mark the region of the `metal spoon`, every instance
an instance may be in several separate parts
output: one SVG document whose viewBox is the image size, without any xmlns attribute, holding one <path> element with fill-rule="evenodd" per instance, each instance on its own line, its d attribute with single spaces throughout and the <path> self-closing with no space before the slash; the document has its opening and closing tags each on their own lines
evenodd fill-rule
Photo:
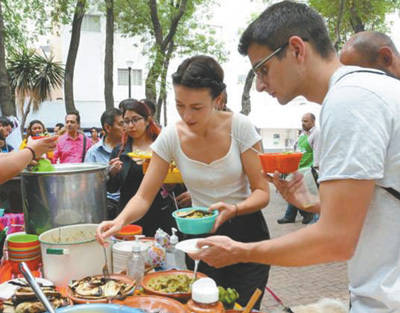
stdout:
<svg viewBox="0 0 400 313">
<path fill-rule="evenodd" d="M 198 260 L 195 260 L 194 272 L 193 277 L 193 282 L 196 281 L 197 277 L 198 267 L 200 262 L 199 258 Z"/>
<path fill-rule="evenodd" d="M 104 278 L 109 279 L 110 277 L 108 265 L 108 260 L 106 250 L 107 249 L 103 246 L 104 255 L 105 259 L 105 263 L 103 267 L 103 274 Z"/>
<path fill-rule="evenodd" d="M 38 298 L 42 303 L 46 309 L 48 313 L 56 313 L 55 310 L 43 292 L 34 278 L 30 270 L 24 261 L 19 264 L 19 269 L 31 287 Z"/>
</svg>

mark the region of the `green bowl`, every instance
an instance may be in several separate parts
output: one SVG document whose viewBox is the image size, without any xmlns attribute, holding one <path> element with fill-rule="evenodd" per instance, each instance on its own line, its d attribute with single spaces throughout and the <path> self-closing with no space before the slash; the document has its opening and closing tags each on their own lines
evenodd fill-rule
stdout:
<svg viewBox="0 0 400 313">
<path fill-rule="evenodd" d="M 199 218 L 184 218 L 180 217 L 175 213 L 181 212 L 185 212 L 193 210 L 200 210 L 208 212 L 208 208 L 204 207 L 188 207 L 190 208 L 185 208 L 174 211 L 172 214 L 176 221 L 178 229 L 183 233 L 193 235 L 205 234 L 209 233 L 212 229 L 219 212 L 218 210 L 214 210 L 212 215 L 210 216 Z"/>
</svg>

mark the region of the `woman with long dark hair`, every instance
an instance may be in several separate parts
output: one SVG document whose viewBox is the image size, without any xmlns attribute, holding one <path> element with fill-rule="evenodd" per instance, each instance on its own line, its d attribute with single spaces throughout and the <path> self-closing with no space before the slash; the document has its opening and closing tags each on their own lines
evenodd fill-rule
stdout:
<svg viewBox="0 0 400 313">
<path fill-rule="evenodd" d="M 269 198 L 268 184 L 261 174 L 261 165 L 256 152 L 252 148 L 259 150 L 261 138 L 247 117 L 237 113 L 219 111 L 215 109 L 222 96 L 226 86 L 223 81 L 224 76 L 222 68 L 213 58 L 206 56 L 195 56 L 184 61 L 172 76 L 177 110 L 182 120 L 165 128 L 152 146 L 153 154 L 151 163 L 139 190 L 116 219 L 101 223 L 97 230 L 98 241 L 104 245 L 104 239 L 118 231 L 124 225 L 140 218 L 145 215 L 168 170 L 169 163 L 174 160 L 181 172 L 185 184 L 192 197 L 193 206 L 204 206 L 220 212 L 213 229 L 217 234 L 224 235 L 241 242 L 252 242 L 268 239 L 269 235 L 266 223 L 260 210 L 268 204 Z M 209 267 L 204 263 L 200 263 L 199 270 L 216 280 L 219 285 L 235 288 L 240 293 L 239 304 L 245 305 L 256 288 L 264 290 L 268 277 L 269 267 L 265 265 L 244 263 L 217 269 Z"/>
<path fill-rule="evenodd" d="M 142 166 L 142 159 L 134 160 L 126 154 L 133 151 L 138 150 L 142 152 L 151 152 L 150 147 L 159 134 L 160 130 L 153 120 L 149 109 L 145 103 L 132 99 L 123 100 L 123 119 L 125 132 L 123 136 L 121 145 L 117 145 L 112 152 L 110 158 L 110 178 L 107 184 L 107 192 L 116 192 L 120 189 L 120 195 L 119 210 L 111 214 L 110 218 L 114 218 L 119 214 L 129 201 L 136 193 L 141 183 L 144 176 Z M 143 226 L 143 233 L 147 236 L 154 236 L 156 230 L 160 227 L 166 231 L 170 232 L 170 227 L 177 225 L 171 215 L 172 207 L 172 203 L 168 196 L 167 192 L 162 189 L 158 188 L 155 195 L 155 198 L 146 214 L 134 223 Z"/>
</svg>

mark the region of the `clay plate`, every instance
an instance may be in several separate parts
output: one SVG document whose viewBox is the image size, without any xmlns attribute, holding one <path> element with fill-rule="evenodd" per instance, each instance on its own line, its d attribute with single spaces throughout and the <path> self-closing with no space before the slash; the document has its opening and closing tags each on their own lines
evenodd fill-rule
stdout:
<svg viewBox="0 0 400 313">
<path fill-rule="evenodd" d="M 109 298 L 92 299 L 88 299 L 83 297 L 80 297 L 73 293 L 73 292 L 69 286 L 68 285 L 67 292 L 67 297 L 69 297 L 75 304 L 96 303 L 106 303 L 110 302 Z M 125 283 L 130 284 L 133 288 L 135 285 L 135 281 L 132 279 L 124 275 L 116 274 L 112 274 L 111 273 L 110 278 L 121 281 Z M 104 277 L 101 275 L 96 275 L 93 277 Z"/>
<path fill-rule="evenodd" d="M 193 277 L 193 271 L 183 270 L 171 270 L 169 271 L 163 271 L 150 273 L 144 276 L 142 280 L 142 286 L 146 294 L 155 295 L 174 298 L 180 300 L 188 300 L 191 296 L 191 292 L 183 293 L 170 293 L 162 292 L 154 290 L 147 286 L 148 283 L 150 279 L 157 277 L 161 277 L 163 276 L 183 274 Z M 198 278 L 202 278 L 207 277 L 205 274 L 198 272 L 197 277 Z"/>
<path fill-rule="evenodd" d="M 113 300 L 112 303 L 128 306 L 133 308 L 137 308 L 151 311 L 154 310 L 158 310 L 177 313 L 186 313 L 185 306 L 179 302 L 175 300 L 170 298 L 151 295 L 145 295 L 141 296 L 130 296 L 123 300 Z"/>
</svg>

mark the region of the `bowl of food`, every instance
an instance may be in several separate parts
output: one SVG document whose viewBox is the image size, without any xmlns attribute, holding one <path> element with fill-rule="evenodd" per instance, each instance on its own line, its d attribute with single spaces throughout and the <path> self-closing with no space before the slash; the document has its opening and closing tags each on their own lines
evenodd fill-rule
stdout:
<svg viewBox="0 0 400 313">
<path fill-rule="evenodd" d="M 298 169 L 299 164 L 303 154 L 299 152 L 284 152 L 282 153 L 266 153 L 258 155 L 262 166 L 263 170 L 268 173 L 273 173 L 277 171 L 283 174 L 288 174 L 294 172 Z"/>
<path fill-rule="evenodd" d="M 193 271 L 179 270 L 173 270 L 169 271 L 163 271 L 150 273 L 144 276 L 142 280 L 142 286 L 146 294 L 155 295 L 174 298 L 180 300 L 188 300 L 191 295 L 191 286 L 194 276 Z M 207 277 L 206 275 L 198 272 L 197 274 L 197 278 Z"/>
<path fill-rule="evenodd" d="M 127 306 L 144 310 L 145 312 L 154 313 L 163 312 L 186 313 L 186 310 L 184 305 L 176 300 L 170 298 L 151 295 L 144 295 L 142 296 L 130 296 L 123 300 L 116 300 L 112 301 L 113 303 Z"/>
<path fill-rule="evenodd" d="M 187 234 L 195 235 L 208 233 L 211 231 L 219 212 L 216 210 L 209 212 L 207 207 L 191 207 L 189 208 L 185 208 L 174 211 L 172 214 L 176 221 L 178 228 L 182 233 Z"/>
<path fill-rule="evenodd" d="M 98 303 L 96 304 L 82 304 L 64 307 L 59 309 L 57 309 L 57 313 L 144 313 L 143 310 L 126 306 L 115 304 L 106 304 Z"/>
<path fill-rule="evenodd" d="M 119 298 L 123 298 L 132 293 L 135 285 L 135 281 L 124 275 L 112 274 L 108 279 L 101 275 L 89 276 L 82 279 L 73 281 L 68 285 L 67 292 L 67 296 L 75 303 L 105 303 L 109 302 L 109 299 Z"/>
</svg>

